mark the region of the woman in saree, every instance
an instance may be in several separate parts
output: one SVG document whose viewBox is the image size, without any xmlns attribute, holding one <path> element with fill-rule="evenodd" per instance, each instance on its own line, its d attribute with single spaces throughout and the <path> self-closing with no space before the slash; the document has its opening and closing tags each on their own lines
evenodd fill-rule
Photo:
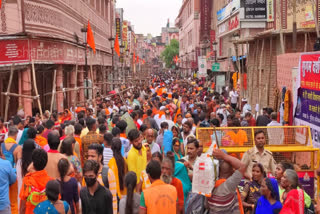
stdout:
<svg viewBox="0 0 320 214">
<path fill-rule="evenodd" d="M 280 211 L 282 207 L 282 205 L 280 201 L 278 185 L 277 180 L 273 178 L 265 178 L 262 182 L 260 190 L 261 190 L 261 195 L 262 195 L 258 200 L 255 207 L 255 214 L 279 214 Z"/>
<path fill-rule="evenodd" d="M 304 200 L 304 193 L 302 189 L 298 189 L 299 181 L 298 175 L 297 175 L 296 171 L 291 169 L 287 169 L 284 174 L 284 175 L 281 180 L 281 185 L 285 190 L 285 191 L 282 197 L 283 197 L 283 201 L 284 201 L 282 210 L 281 210 L 280 214 L 304 214 L 305 203 Z"/>
</svg>

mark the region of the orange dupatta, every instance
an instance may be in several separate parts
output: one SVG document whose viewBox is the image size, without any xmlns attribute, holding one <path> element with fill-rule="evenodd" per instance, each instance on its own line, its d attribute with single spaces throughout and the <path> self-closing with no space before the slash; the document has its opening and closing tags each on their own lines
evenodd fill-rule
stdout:
<svg viewBox="0 0 320 214">
<path fill-rule="evenodd" d="M 236 192 L 237 190 L 237 195 L 239 206 L 240 214 L 244 214 L 244 210 L 243 207 L 240 193 L 237 187 Z M 222 184 L 227 180 L 225 179 L 221 179 L 217 180 L 215 184 L 215 188 L 216 188 Z"/>
</svg>

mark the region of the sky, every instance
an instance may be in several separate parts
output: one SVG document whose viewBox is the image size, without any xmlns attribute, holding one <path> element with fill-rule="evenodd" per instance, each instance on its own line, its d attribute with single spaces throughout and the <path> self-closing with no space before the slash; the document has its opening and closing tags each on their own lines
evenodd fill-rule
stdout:
<svg viewBox="0 0 320 214">
<path fill-rule="evenodd" d="M 161 28 L 166 26 L 168 18 L 172 27 L 178 14 L 183 0 L 117 0 L 116 7 L 124 9 L 124 19 L 130 21 L 133 26 L 134 24 L 134 30 L 136 34 L 142 34 L 146 35 L 150 33 L 154 36 L 159 36 L 161 32 Z"/>
</svg>

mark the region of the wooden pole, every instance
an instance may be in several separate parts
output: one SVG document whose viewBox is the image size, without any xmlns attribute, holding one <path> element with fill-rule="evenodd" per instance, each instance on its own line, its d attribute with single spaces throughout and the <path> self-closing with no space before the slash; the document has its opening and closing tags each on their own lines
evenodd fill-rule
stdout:
<svg viewBox="0 0 320 214">
<path fill-rule="evenodd" d="M 11 96 L 24 98 L 29 99 L 37 99 L 37 96 L 32 96 L 20 94 L 9 92 L 2 92 L 0 93 L 6 96 Z"/>
<path fill-rule="evenodd" d="M 271 85 L 270 87 L 271 81 L 272 65 L 272 61 L 273 53 L 272 55 L 273 45 L 273 38 L 271 34 L 270 39 L 270 53 L 269 58 L 270 56 L 269 69 L 268 77 L 267 92 L 267 104 L 269 107 L 270 103 L 270 93 Z"/>
<path fill-rule="evenodd" d="M 304 45 L 304 52 L 307 52 L 307 33 L 304 33 L 304 40 L 305 38 Z"/>
<path fill-rule="evenodd" d="M 297 50 L 296 44 L 297 40 L 297 29 L 296 14 L 296 0 L 292 0 L 293 14 L 293 41 L 292 39 L 293 45 L 293 52 L 296 52 Z"/>
<path fill-rule="evenodd" d="M 315 9 L 315 5 L 317 5 L 315 0 L 313 0 L 312 8 L 313 14 L 315 25 L 316 32 L 317 34 L 317 38 L 320 38 L 319 27 L 318 23 L 319 25 L 317 18 L 316 14 L 317 14 Z"/>
<path fill-rule="evenodd" d="M 255 56 L 254 63 L 252 71 L 251 87 L 251 96 L 250 94 L 251 100 L 252 105 L 253 103 L 253 99 L 254 83 L 254 74 L 257 73 L 258 73 L 258 61 L 259 45 L 259 41 L 258 39 L 255 43 L 255 50 L 254 54 L 255 52 L 254 58 Z"/>
<path fill-rule="evenodd" d="M 284 44 L 283 33 L 282 18 L 282 14 L 281 1 L 279 0 L 277 2 L 276 0 L 278 11 L 278 12 L 280 19 L 279 18 L 280 22 L 280 32 L 279 30 L 280 34 L 280 40 L 281 54 L 284 54 L 285 52 Z"/>
<path fill-rule="evenodd" d="M 40 113 L 41 118 L 43 118 L 43 114 L 40 100 L 37 87 L 36 78 L 35 71 L 34 62 L 32 59 L 32 67 L 33 83 L 35 92 L 36 98 L 37 96 L 37 101 Z"/>
<path fill-rule="evenodd" d="M 7 91 L 8 94 L 10 91 L 11 86 L 13 77 L 14 69 L 14 62 L 11 66 L 9 81 Z M 9 95 L 6 95 L 6 101 L 5 110 L 5 114 L 4 121 L 6 122 L 8 118 L 8 111 L 10 98 Z"/>
<path fill-rule="evenodd" d="M 75 87 L 77 90 L 77 86 L 78 74 L 78 63 L 76 63 L 76 67 L 75 82 Z M 77 91 L 75 91 L 74 105 L 74 109 L 75 109 L 77 101 Z"/>
<path fill-rule="evenodd" d="M 50 109 L 50 113 L 52 113 L 53 110 L 53 106 L 56 93 L 56 72 L 57 74 L 56 68 L 54 71 L 53 84 L 52 94 L 51 101 Z"/>
<path fill-rule="evenodd" d="M 261 91 L 260 87 L 262 76 L 262 63 L 264 51 L 264 43 L 265 39 L 263 39 L 262 42 L 262 46 L 260 55 L 259 66 L 259 72 L 258 76 L 259 74 L 258 86 L 259 96 L 258 94 L 259 112 L 261 108 L 261 95 L 262 89 Z"/>
</svg>

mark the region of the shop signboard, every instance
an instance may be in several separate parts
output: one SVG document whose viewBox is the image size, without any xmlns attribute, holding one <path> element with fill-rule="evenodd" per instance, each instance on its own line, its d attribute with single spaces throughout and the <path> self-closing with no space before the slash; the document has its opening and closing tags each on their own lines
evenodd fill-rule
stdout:
<svg viewBox="0 0 320 214">
<path fill-rule="evenodd" d="M 0 64 L 11 64 L 12 62 L 19 63 L 24 63 L 29 61 L 29 44 L 28 46 L 29 41 L 26 39 L 22 39 L 20 40 L 1 40 L 0 43 Z"/>
<path fill-rule="evenodd" d="M 267 0 L 246 0 L 242 1 L 242 7 L 244 8 L 245 14 L 245 19 L 267 19 Z"/>
<path fill-rule="evenodd" d="M 127 21 L 123 21 L 122 26 L 122 44 L 125 48 L 124 47 L 125 51 L 127 49 L 128 33 L 128 25 Z"/>
<path fill-rule="evenodd" d="M 274 21 L 274 1 L 272 0 L 267 0 L 267 22 L 271 22 Z"/>
<path fill-rule="evenodd" d="M 117 34 L 120 41 L 121 41 L 121 22 L 120 18 L 116 18 L 116 34 Z"/>
<path fill-rule="evenodd" d="M 220 63 L 213 63 L 212 66 L 212 71 L 217 71 L 215 72 L 220 71 Z"/>
<path fill-rule="evenodd" d="M 210 36 L 211 24 L 211 16 L 212 4 L 212 0 L 201 0 L 201 5 L 200 22 L 200 37 L 201 41 L 206 40 L 208 40 Z"/>
<path fill-rule="evenodd" d="M 222 21 L 223 20 L 232 14 L 232 13 L 240 8 L 240 0 L 232 0 L 231 2 L 227 4 L 228 5 L 218 11 L 217 13 L 217 17 L 218 21 Z"/>
<path fill-rule="evenodd" d="M 204 77 L 208 76 L 207 75 L 207 64 L 206 57 L 204 56 L 199 56 L 198 61 L 198 66 L 199 70 L 198 75 L 199 78 Z"/>
</svg>

